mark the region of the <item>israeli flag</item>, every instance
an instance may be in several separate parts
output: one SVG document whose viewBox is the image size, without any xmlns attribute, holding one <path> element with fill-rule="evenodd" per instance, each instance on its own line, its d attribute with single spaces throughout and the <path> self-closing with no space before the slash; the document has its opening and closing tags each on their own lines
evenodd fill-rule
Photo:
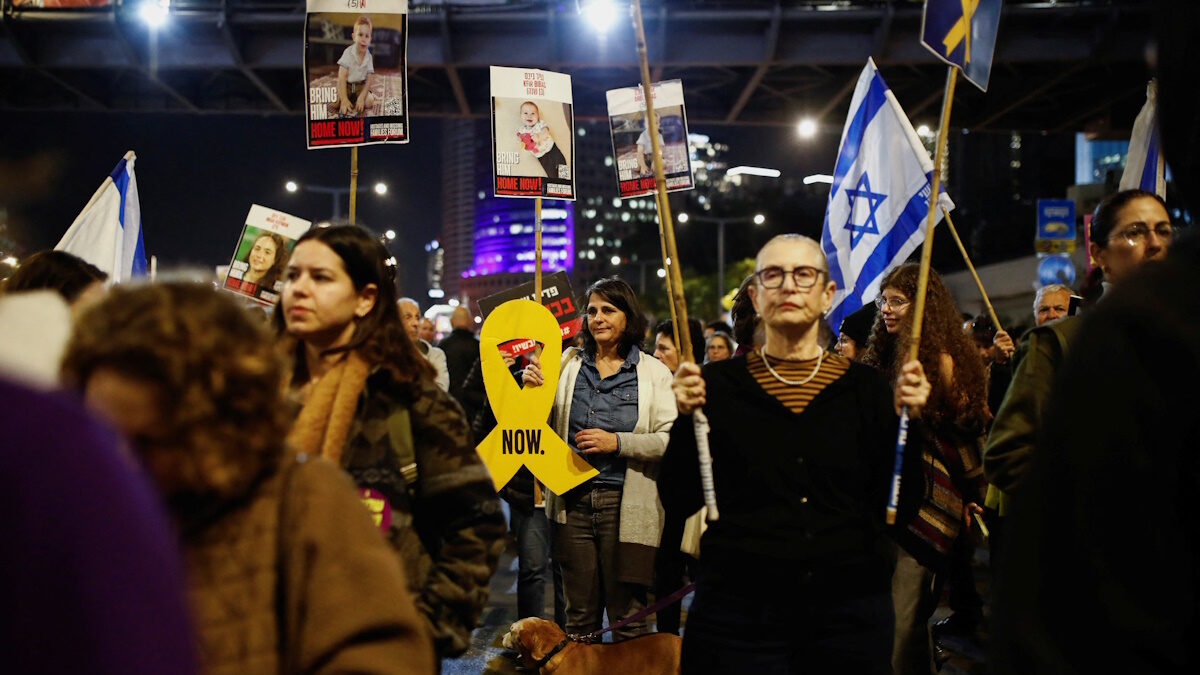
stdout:
<svg viewBox="0 0 1200 675">
<path fill-rule="evenodd" d="M 1123 190 L 1138 188 L 1145 191 L 1154 193 L 1165 199 L 1165 169 L 1157 121 L 1157 87 L 1156 80 L 1151 80 L 1147 87 L 1147 100 L 1135 121 L 1129 145 L 1125 168 L 1118 189 Z"/>
<path fill-rule="evenodd" d="M 883 274 L 906 260 L 923 241 L 933 169 L 932 161 L 898 102 L 879 74 L 873 60 L 869 60 L 858 81 L 844 129 L 831 187 L 822 234 L 822 246 L 828 261 L 830 279 L 838 286 L 827 321 L 836 333 L 843 318 L 876 298 Z M 943 190 L 938 202 L 949 211 L 955 206 Z M 935 222 L 942 218 L 940 208 Z"/>
<path fill-rule="evenodd" d="M 109 275 L 110 281 L 119 282 L 146 274 L 146 262 L 141 227 L 140 208 L 134 171 L 135 153 L 130 151 L 119 162 L 75 220 L 55 248 L 75 255 L 91 263 Z"/>
</svg>

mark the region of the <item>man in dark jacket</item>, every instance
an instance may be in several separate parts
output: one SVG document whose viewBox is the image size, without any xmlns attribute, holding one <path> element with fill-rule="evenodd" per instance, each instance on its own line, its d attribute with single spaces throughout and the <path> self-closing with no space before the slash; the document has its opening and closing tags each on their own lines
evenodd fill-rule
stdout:
<svg viewBox="0 0 1200 675">
<path fill-rule="evenodd" d="M 473 365 L 479 358 L 479 341 L 474 334 L 474 325 L 470 313 L 465 307 L 459 306 L 453 310 L 450 319 L 452 332 L 437 345 L 445 353 L 449 377 L 449 393 L 463 406 L 468 421 L 473 420 L 483 402 L 478 394 L 464 390 L 464 383 Z"/>
</svg>

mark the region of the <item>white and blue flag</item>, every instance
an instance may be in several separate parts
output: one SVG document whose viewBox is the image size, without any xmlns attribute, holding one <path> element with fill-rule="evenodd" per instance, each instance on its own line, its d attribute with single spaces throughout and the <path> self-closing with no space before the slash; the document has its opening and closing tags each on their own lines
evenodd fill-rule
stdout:
<svg viewBox="0 0 1200 675">
<path fill-rule="evenodd" d="M 822 235 L 822 246 L 828 262 L 830 279 L 838 286 L 827 321 L 836 333 L 843 318 L 876 298 L 882 275 L 905 260 L 923 241 L 933 169 L 932 161 L 898 102 L 879 74 L 870 58 L 858 81 L 843 132 L 829 197 Z M 943 190 L 938 202 L 949 211 L 954 205 Z"/>
<path fill-rule="evenodd" d="M 109 275 L 110 281 L 119 282 L 146 274 L 146 262 L 141 227 L 140 207 L 134 168 L 136 156 L 131 150 L 119 162 L 75 220 L 55 248 L 75 255 L 91 263 Z"/>
<path fill-rule="evenodd" d="M 1165 199 L 1165 167 L 1162 154 L 1157 115 L 1157 89 L 1156 80 L 1151 80 L 1147 87 L 1147 101 L 1135 120 L 1129 144 L 1125 168 L 1119 184 L 1120 190 L 1138 188 L 1145 191 L 1154 193 Z"/>
</svg>

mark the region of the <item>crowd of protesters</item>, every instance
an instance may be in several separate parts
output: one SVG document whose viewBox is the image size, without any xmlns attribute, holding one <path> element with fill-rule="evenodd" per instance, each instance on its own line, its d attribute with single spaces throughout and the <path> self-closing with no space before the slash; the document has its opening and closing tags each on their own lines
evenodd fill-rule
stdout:
<svg viewBox="0 0 1200 675">
<path fill-rule="evenodd" d="M 823 326 L 835 292 L 819 244 L 796 234 L 768 241 L 733 304 L 732 324 L 689 322 L 686 360 L 670 320 L 651 327 L 633 289 L 617 278 L 599 280 L 583 293 L 581 339 L 565 349 L 549 424 L 599 474 L 563 495 L 551 493 L 523 468 L 498 496 L 473 444 L 496 424 L 479 377 L 479 344 L 469 310 L 459 307 L 440 349 L 421 337 L 419 305 L 400 297 L 383 247 L 363 227 L 314 227 L 298 241 L 285 269 L 283 293 L 269 321 L 207 283 L 125 283 L 106 290 L 102 271 L 66 253 L 32 255 L 5 286 L 0 311 L 13 317 L 35 306 L 62 307 L 5 344 L 3 364 L 24 352 L 54 351 L 54 372 L 37 377 L 6 364 L 7 377 L 24 378 L 40 392 L 13 383 L 6 415 L 53 416 L 87 469 L 127 487 L 91 518 L 102 536 L 79 537 L 68 558 L 81 563 L 43 570 L 76 590 L 73 627 L 101 672 L 435 672 L 437 663 L 467 650 L 507 536 L 500 498 L 504 497 L 517 547 L 519 616 L 541 616 L 552 590 L 555 620 L 571 635 L 594 635 L 620 621 L 610 640 L 683 629 L 684 672 L 800 672 L 925 673 L 937 667 L 942 634 L 973 635 L 983 615 L 971 568 L 981 523 L 990 523 L 992 563 L 1002 586 L 1028 579 L 1032 591 L 1063 580 L 1031 565 L 1063 551 L 1043 534 L 1048 526 L 1019 508 L 1034 493 L 1043 501 L 1059 487 L 1037 472 L 1064 372 L 1084 378 L 1071 356 L 1089 353 L 1090 322 L 1073 315 L 1071 288 L 1041 287 L 1030 310 L 1036 326 L 1016 341 L 983 315 L 964 321 L 937 272 L 930 272 L 918 357 L 908 360 L 919 271 L 911 262 L 885 274 L 876 300 L 845 318 L 834 341 Z M 1092 252 L 1106 297 L 1126 285 L 1162 280 L 1142 271 L 1165 258 L 1175 235 L 1163 200 L 1151 193 L 1128 189 L 1107 197 L 1094 211 Z M 708 419 L 720 518 L 706 523 L 692 415 L 702 407 Z M 1073 655 L 1051 650 L 1058 626 L 1041 614 L 1041 641 L 999 626 L 998 637 L 1024 648 L 1008 655 L 1015 668 Z M 884 522 L 901 407 L 910 417 L 896 524 Z M 90 588 L 116 578 L 125 605 L 160 614 L 150 627 L 129 612 L 113 623 L 90 619 L 114 591 Z M 18 442 L 44 455 L 19 470 L 36 474 L 64 460 L 61 433 L 25 435 Z M 508 360 L 513 377 L 527 387 L 544 386 L 541 363 L 532 355 Z M 1064 489 L 1097 491 L 1050 452 Z M 1035 597 L 1014 590 L 998 607 L 1009 611 L 1038 613 Z M 678 602 L 659 603 L 690 580 L 696 591 L 684 622 Z M 121 542 L 120 565 L 82 562 L 102 558 L 109 541 Z M 953 615 L 929 627 L 945 589 Z M 44 629 L 53 618 L 34 612 L 22 635 Z M 154 648 L 130 644 L 133 629 L 155 636 Z M 1093 569 L 1094 583 L 1111 583 L 1121 570 Z M 1149 416 L 1173 405 L 1166 399 L 1147 402 Z M 12 653 L 29 660 L 43 637 Z M 1123 433 L 1134 446 L 1145 443 L 1132 426 Z M 35 601 L 14 591 L 16 606 Z"/>
<path fill-rule="evenodd" d="M 652 631 L 683 632 L 683 673 L 931 673 L 940 666 L 939 636 L 976 634 L 990 603 L 991 666 L 997 673 L 1194 672 L 1200 658 L 1197 432 L 1194 376 L 1200 376 L 1200 241 L 1177 234 L 1164 200 L 1153 193 L 1125 189 L 1103 198 L 1093 213 L 1089 253 L 1096 265 L 1080 310 L 1072 288 L 1052 284 L 1037 291 L 1023 336 L 1009 335 L 985 316 L 962 316 L 937 271 L 930 271 L 916 357 L 910 358 L 920 269 L 904 263 L 883 275 L 877 296 L 831 331 L 825 320 L 837 291 L 820 244 L 801 235 L 778 235 L 763 246 L 734 300 L 728 321 L 651 324 L 634 290 L 618 278 L 597 280 L 580 298 L 582 329 L 577 343 L 563 350 L 549 426 L 599 473 L 562 495 L 549 491 L 524 467 L 498 494 L 474 444 L 497 424 L 482 381 L 473 315 L 461 306 L 439 345 L 414 300 L 398 297 L 394 266 L 375 236 L 354 224 L 313 228 L 300 238 L 282 270 L 283 291 L 269 318 L 206 281 L 107 282 L 101 269 L 63 252 L 42 252 L 26 259 L 0 292 L 0 422 L 5 430 L 6 523 L 0 663 L 16 672 L 173 673 L 431 673 L 469 648 L 510 529 L 515 542 L 519 617 L 542 616 L 551 592 L 554 621 L 572 636 L 597 636 L 607 623 L 618 643 Z M 1162 137 L 1186 205 L 1200 209 L 1194 60 L 1183 55 L 1187 34 L 1167 28 L 1160 47 Z M 719 519 L 707 519 L 694 423 L 700 410 L 707 419 Z M 505 360 L 523 387 L 547 386 L 537 354 Z M 976 591 L 972 560 L 985 537 L 996 582 L 984 598 Z M 672 596 L 690 580 L 696 587 L 686 618 Z M 907 448 L 896 461 L 901 419 L 908 419 Z M 953 614 L 930 624 L 944 594 Z"/>
</svg>

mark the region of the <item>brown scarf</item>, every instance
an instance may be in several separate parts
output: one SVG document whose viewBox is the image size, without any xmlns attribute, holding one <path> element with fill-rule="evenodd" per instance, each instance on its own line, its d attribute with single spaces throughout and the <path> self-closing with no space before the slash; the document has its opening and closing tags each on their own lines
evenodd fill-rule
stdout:
<svg viewBox="0 0 1200 675">
<path fill-rule="evenodd" d="M 298 451 L 313 456 L 320 456 L 339 464 L 351 424 L 354 418 L 358 401 L 369 372 L 369 366 L 356 352 L 350 351 L 348 355 L 326 373 L 312 389 L 287 439 L 289 444 Z"/>
</svg>

